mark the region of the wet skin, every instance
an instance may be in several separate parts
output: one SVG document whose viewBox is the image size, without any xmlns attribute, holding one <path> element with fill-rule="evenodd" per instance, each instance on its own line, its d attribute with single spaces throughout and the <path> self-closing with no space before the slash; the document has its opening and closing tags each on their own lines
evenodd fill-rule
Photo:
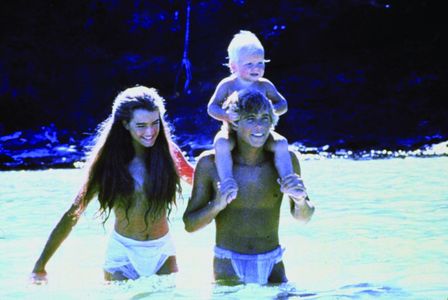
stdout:
<svg viewBox="0 0 448 300">
<path fill-rule="evenodd" d="M 135 156 L 128 167 L 129 171 L 135 182 L 135 191 L 133 196 L 128 199 L 130 206 L 127 219 L 125 208 L 116 205 L 113 209 L 116 218 L 114 228 L 119 234 L 132 239 L 141 241 L 161 238 L 168 233 L 169 229 L 165 212 L 157 219 L 153 220 L 148 216 L 145 224 L 145 213 L 148 207 L 147 200 L 143 192 L 142 187 L 145 177 L 148 171 L 144 164 L 143 154 L 145 149 L 153 146 L 159 134 L 160 119 L 160 115 L 158 111 L 150 111 L 143 109 L 135 109 L 130 122 L 123 122 L 123 126 L 129 131 L 135 152 Z M 93 189 L 86 193 L 82 187 L 72 206 L 66 212 L 61 219 L 52 232 L 42 253 L 35 265 L 30 279 L 32 283 L 41 284 L 47 282 L 47 274 L 45 267 L 48 261 L 68 235 L 76 224 L 86 207 L 81 208 L 81 204 L 84 200 L 88 204 L 99 191 Z M 178 269 L 175 256 L 171 256 L 156 274 L 166 274 L 177 272 Z M 117 273 L 111 274 L 105 271 L 105 280 L 123 280 L 127 279 L 121 274 Z"/>
<path fill-rule="evenodd" d="M 216 235 L 215 241 L 217 246 L 241 253 L 250 254 L 264 253 L 275 249 L 279 244 L 279 238 L 278 234 L 280 210 L 283 195 L 277 182 L 278 175 L 272 159 L 267 159 L 254 165 L 246 165 L 238 162 L 234 162 L 234 175 L 239 187 L 237 198 L 233 201 L 215 217 Z M 214 156 L 205 156 L 201 162 L 200 171 L 209 174 L 204 180 L 207 185 L 203 191 L 205 197 L 212 199 L 218 192 L 216 184 L 219 180 L 214 162 Z M 222 259 L 214 258 L 214 271 L 216 280 L 238 280 L 229 259 Z M 269 282 L 287 282 L 283 263 L 276 264 L 269 278 Z"/>
<path fill-rule="evenodd" d="M 216 227 L 216 245 L 236 252 L 248 254 L 256 254 L 270 251 L 279 246 L 279 238 L 278 234 L 280 211 L 283 195 L 277 182 L 278 174 L 274 164 L 272 154 L 263 149 L 269 135 L 272 123 L 266 110 L 258 113 L 247 114 L 241 117 L 237 130 L 237 143 L 232 155 L 233 159 L 234 176 L 239 188 L 237 197 L 229 203 L 227 197 L 218 187 L 219 178 L 214 161 L 215 157 L 211 154 L 203 156 L 198 162 L 195 173 L 195 179 L 191 198 L 184 216 L 184 222 L 188 231 L 197 230 L 210 223 L 214 218 Z M 216 280 L 233 280 L 237 279 L 230 260 L 214 258 L 214 272 Z M 270 282 L 287 282 L 283 263 L 281 262 L 275 265 L 269 279 Z M 300 172 L 297 158 L 292 153 L 291 157 L 298 173 Z"/>
<path fill-rule="evenodd" d="M 148 203 L 143 191 L 142 186 L 147 172 L 144 161 L 140 156 L 145 149 L 153 146 L 158 136 L 160 127 L 160 119 L 158 111 L 149 111 L 142 109 L 137 109 L 133 111 L 133 116 L 129 123 L 123 125 L 128 129 L 133 140 L 133 145 L 136 152 L 136 156 L 131 162 L 128 168 L 135 183 L 135 192 L 133 196 L 130 200 L 130 207 L 127 213 L 127 219 L 125 207 L 114 206 L 115 220 L 114 229 L 121 235 L 132 239 L 141 241 L 158 239 L 164 236 L 168 233 L 169 229 L 165 211 L 158 219 L 152 220 L 149 215 L 145 220 L 145 213 L 148 208 Z M 170 256 L 158 272 L 156 274 L 167 274 L 178 271 L 178 269 L 175 256 Z M 105 280 L 124 280 L 128 278 L 116 273 L 111 274 L 105 271 Z"/>
</svg>

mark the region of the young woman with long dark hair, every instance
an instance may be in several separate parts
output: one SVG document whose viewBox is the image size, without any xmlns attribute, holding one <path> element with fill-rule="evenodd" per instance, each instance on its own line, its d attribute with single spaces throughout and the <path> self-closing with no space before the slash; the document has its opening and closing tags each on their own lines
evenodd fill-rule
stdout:
<svg viewBox="0 0 448 300">
<path fill-rule="evenodd" d="M 123 91 L 115 99 L 111 115 L 99 127 L 95 142 L 85 167 L 86 179 L 73 203 L 63 216 L 52 232 L 31 274 L 31 280 L 36 283 L 47 282 L 45 267 L 51 257 L 69 234 L 92 199 L 96 196 L 100 204 L 99 210 L 105 223 L 113 210 L 115 217 L 115 222 L 107 250 L 104 268 L 105 280 L 117 280 L 134 279 L 155 274 L 166 274 L 177 272 L 177 266 L 174 246 L 170 236 L 167 217 L 176 201 L 176 195 L 180 193 L 180 177 L 191 183 L 193 170 L 184 158 L 179 148 L 172 142 L 168 126 L 164 118 L 165 114 L 164 100 L 155 89 L 142 86 L 137 86 Z"/>
</svg>

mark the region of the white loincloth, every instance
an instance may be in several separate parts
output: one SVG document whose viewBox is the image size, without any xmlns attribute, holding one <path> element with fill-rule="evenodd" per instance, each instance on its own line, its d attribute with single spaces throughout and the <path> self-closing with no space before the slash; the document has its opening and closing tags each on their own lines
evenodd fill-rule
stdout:
<svg viewBox="0 0 448 300">
<path fill-rule="evenodd" d="M 113 274 L 118 272 L 128 279 L 136 279 L 142 276 L 149 276 L 153 275 L 159 270 L 169 257 L 175 255 L 175 247 L 170 234 L 168 233 L 164 236 L 155 240 L 140 241 L 131 239 L 123 236 L 119 234 L 114 230 L 111 235 L 107 248 L 105 262 L 103 267 L 106 272 Z"/>
</svg>

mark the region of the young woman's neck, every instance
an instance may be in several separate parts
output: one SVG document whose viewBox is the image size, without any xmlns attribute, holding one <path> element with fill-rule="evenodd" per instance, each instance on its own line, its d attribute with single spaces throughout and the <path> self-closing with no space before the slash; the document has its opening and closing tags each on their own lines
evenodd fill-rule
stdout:
<svg viewBox="0 0 448 300">
<path fill-rule="evenodd" d="M 133 145 L 135 154 L 134 159 L 143 159 L 145 155 L 146 150 L 147 149 L 139 144 L 134 143 Z"/>
</svg>

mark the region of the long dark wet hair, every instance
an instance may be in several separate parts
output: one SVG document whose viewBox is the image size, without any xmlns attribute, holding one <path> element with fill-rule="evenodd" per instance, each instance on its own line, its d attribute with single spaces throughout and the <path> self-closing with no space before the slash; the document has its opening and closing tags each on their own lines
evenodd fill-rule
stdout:
<svg viewBox="0 0 448 300">
<path fill-rule="evenodd" d="M 103 222 L 107 220 L 113 207 L 118 206 L 125 208 L 127 221 L 135 184 L 134 180 L 128 169 L 130 163 L 135 156 L 135 151 L 132 144 L 132 138 L 129 131 L 125 128 L 123 123 L 129 123 L 135 109 L 144 109 L 151 112 L 158 111 L 160 118 L 160 128 L 158 136 L 153 146 L 145 149 L 145 158 L 146 174 L 143 186 L 143 190 L 147 200 L 148 208 L 145 214 L 145 222 L 147 226 L 147 216 L 154 220 L 162 216 L 167 210 L 168 216 L 172 208 L 176 203 L 176 194 L 181 192 L 179 176 L 176 171 L 169 127 L 164 117 L 165 113 L 164 100 L 155 89 L 142 86 L 136 86 L 125 90 L 116 97 L 113 106 L 112 113 L 99 127 L 93 148 L 88 161 L 88 175 L 85 187 L 85 193 L 97 192 L 100 205 L 99 212 L 105 217 Z M 86 206 L 88 201 L 85 197 L 80 206 Z"/>
</svg>

